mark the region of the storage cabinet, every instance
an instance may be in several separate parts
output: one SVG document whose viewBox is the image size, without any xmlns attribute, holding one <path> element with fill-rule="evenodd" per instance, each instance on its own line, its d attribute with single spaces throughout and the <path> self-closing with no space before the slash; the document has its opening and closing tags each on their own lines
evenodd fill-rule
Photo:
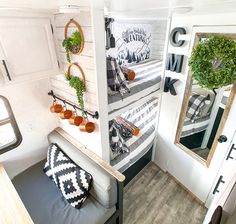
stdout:
<svg viewBox="0 0 236 224">
<path fill-rule="evenodd" d="M 6 82 L 22 81 L 29 80 L 33 78 L 39 78 L 52 75 L 57 73 L 58 67 L 53 38 L 51 25 L 51 21 L 50 17 L 46 17 L 40 16 L 30 17 L 26 16 L 18 17 L 0 17 L 0 68 L 2 72 L 4 78 Z M 17 35 L 17 41 L 15 40 Z"/>
<path fill-rule="evenodd" d="M 209 196 L 212 200 L 211 206 L 210 206 L 203 224 L 208 224 L 213 213 L 217 206 L 219 205 L 223 206 L 225 203 L 233 186 L 234 184 L 235 186 L 236 176 L 236 171 L 235 173 L 236 167 L 236 146 L 235 148 L 236 142 L 236 133 L 235 131 L 234 137 L 231 142 L 225 159 L 222 165 L 218 174 L 218 179 L 217 177 L 216 181 L 213 186 L 212 190 L 209 195 Z"/>
</svg>

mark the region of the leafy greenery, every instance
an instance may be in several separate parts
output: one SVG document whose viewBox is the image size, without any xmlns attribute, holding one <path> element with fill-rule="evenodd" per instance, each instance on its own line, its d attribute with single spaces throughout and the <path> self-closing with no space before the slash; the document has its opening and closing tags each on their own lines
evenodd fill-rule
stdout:
<svg viewBox="0 0 236 224">
<path fill-rule="evenodd" d="M 81 45 L 81 40 L 82 40 L 80 32 L 77 31 L 72 33 L 71 37 L 69 37 L 63 40 L 62 46 L 65 48 L 66 52 L 67 61 L 70 63 L 71 61 L 70 56 L 70 52 L 72 52 L 72 53 L 77 50 L 79 50 L 79 49 Z"/>
<path fill-rule="evenodd" d="M 80 45 L 81 43 L 81 36 L 80 32 L 77 31 L 73 33 L 71 37 L 71 41 L 72 45 Z"/>
<path fill-rule="evenodd" d="M 215 89 L 232 84 L 236 78 L 236 42 L 232 40 L 227 39 L 221 36 L 212 36 L 198 43 L 198 44 L 193 50 L 189 61 L 189 65 L 191 69 L 193 75 L 193 79 L 194 79 L 203 87 L 210 89 Z"/>
<path fill-rule="evenodd" d="M 84 110 L 84 104 L 83 95 L 86 90 L 85 84 L 79 77 L 70 75 L 71 74 L 65 73 L 66 80 L 70 81 L 69 82 L 69 85 L 76 90 L 76 93 L 79 104 L 81 109 Z"/>
<path fill-rule="evenodd" d="M 62 46 L 65 48 L 66 52 L 67 61 L 70 63 L 71 62 L 70 55 L 71 41 L 71 39 L 69 38 L 67 38 L 63 40 Z"/>
</svg>

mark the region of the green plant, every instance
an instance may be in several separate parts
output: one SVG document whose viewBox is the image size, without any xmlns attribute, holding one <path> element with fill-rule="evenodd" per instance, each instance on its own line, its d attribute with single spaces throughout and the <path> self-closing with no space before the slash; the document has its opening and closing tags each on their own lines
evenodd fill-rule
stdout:
<svg viewBox="0 0 236 224">
<path fill-rule="evenodd" d="M 67 73 L 65 73 L 66 81 L 67 79 L 69 81 L 69 85 L 76 90 L 76 93 L 79 104 L 81 109 L 84 110 L 84 104 L 83 95 L 86 90 L 85 84 L 83 80 L 82 80 L 78 77 L 77 76 L 73 76 Z"/>
<path fill-rule="evenodd" d="M 75 53 L 79 51 L 81 44 L 81 40 L 82 40 L 80 32 L 77 31 L 72 33 L 71 37 L 65 38 L 63 41 L 62 46 L 65 48 L 66 52 L 66 57 L 68 62 L 70 63 L 71 61 L 70 56 L 70 52 Z"/>
<path fill-rule="evenodd" d="M 77 32 L 77 31 L 73 33 L 71 37 L 72 46 L 73 45 L 80 45 L 81 43 L 81 36 L 80 32 Z"/>
<path fill-rule="evenodd" d="M 210 89 L 215 89 L 232 84 L 236 78 L 236 42 L 232 40 L 227 39 L 221 36 L 212 36 L 198 43 L 198 44 L 193 50 L 189 61 L 189 65 L 192 72 L 192 77 L 198 82 L 200 86 Z"/>
</svg>

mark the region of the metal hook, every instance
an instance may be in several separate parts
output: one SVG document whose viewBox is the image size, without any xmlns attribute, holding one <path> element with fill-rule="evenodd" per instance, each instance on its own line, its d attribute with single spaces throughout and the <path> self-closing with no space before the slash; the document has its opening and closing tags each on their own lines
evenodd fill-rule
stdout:
<svg viewBox="0 0 236 224">
<path fill-rule="evenodd" d="M 94 114 L 88 111 L 82 109 L 75 105 L 76 104 L 71 103 L 60 97 L 55 95 L 52 90 L 49 93 L 48 91 L 48 95 L 52 96 L 54 100 L 55 103 L 58 100 L 62 101 L 64 105 L 64 106 L 67 110 L 67 105 L 68 105 L 72 106 L 75 110 L 77 113 L 78 109 L 80 111 L 82 111 L 82 115 L 87 119 L 88 119 L 88 115 L 92 117 L 93 118 L 97 119 L 99 118 L 99 114 L 98 111 L 94 111 L 96 112 Z"/>
<path fill-rule="evenodd" d="M 75 115 L 76 114 L 77 116 L 77 110 L 75 105 L 73 105 Z"/>
<path fill-rule="evenodd" d="M 54 94 L 52 96 L 54 100 L 54 102 L 56 102 L 56 98 Z"/>
<path fill-rule="evenodd" d="M 88 120 L 88 116 L 87 111 L 83 110 L 82 110 L 82 115 L 86 118 L 84 119 Z"/>
<path fill-rule="evenodd" d="M 64 107 L 67 108 L 66 101 L 67 100 L 63 100 Z"/>
</svg>

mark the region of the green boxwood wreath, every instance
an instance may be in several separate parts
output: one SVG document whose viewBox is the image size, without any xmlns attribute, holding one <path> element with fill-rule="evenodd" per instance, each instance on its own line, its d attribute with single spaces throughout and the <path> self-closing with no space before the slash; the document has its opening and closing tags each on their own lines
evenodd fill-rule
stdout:
<svg viewBox="0 0 236 224">
<path fill-rule="evenodd" d="M 222 36 L 212 36 L 207 39 L 200 42 L 198 44 L 193 50 L 189 61 L 189 65 L 192 72 L 192 77 L 198 82 L 200 86 L 210 89 L 215 89 L 232 84 L 236 78 L 236 42 L 232 40 L 227 39 Z"/>
</svg>

